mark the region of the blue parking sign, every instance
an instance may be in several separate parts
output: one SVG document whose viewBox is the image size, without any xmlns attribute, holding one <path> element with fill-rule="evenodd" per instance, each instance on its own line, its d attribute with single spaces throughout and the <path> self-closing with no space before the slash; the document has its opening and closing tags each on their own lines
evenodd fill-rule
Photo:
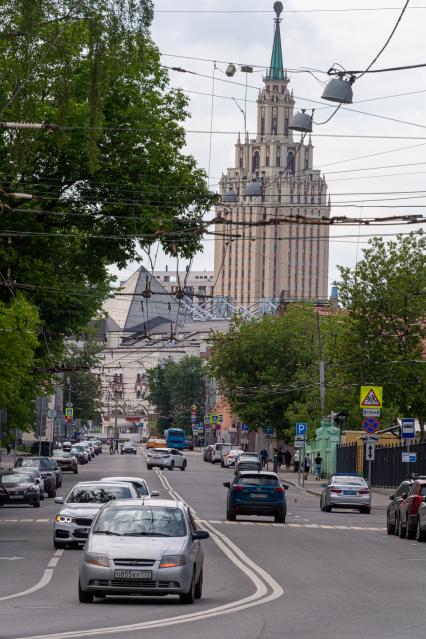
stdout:
<svg viewBox="0 0 426 639">
<path fill-rule="evenodd" d="M 306 436 L 307 434 L 307 427 L 308 429 L 307 423 L 302 423 L 298 422 L 297 424 L 296 422 L 296 435 L 301 436 Z"/>
</svg>

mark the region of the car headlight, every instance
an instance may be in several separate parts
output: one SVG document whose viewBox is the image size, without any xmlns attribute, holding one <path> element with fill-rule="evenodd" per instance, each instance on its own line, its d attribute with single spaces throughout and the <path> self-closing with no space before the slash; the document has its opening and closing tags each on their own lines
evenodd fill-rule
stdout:
<svg viewBox="0 0 426 639">
<path fill-rule="evenodd" d="M 167 555 L 163 556 L 160 562 L 159 568 L 168 568 L 181 566 L 186 564 L 186 559 L 184 555 Z"/>
<path fill-rule="evenodd" d="M 59 515 L 59 514 L 55 516 L 55 522 L 60 523 L 70 523 L 72 522 L 72 518 L 68 516 Z"/>
<path fill-rule="evenodd" d="M 110 566 L 109 559 L 108 555 L 101 554 L 95 553 L 87 553 L 84 559 L 85 563 L 98 566 L 104 567 L 108 567 Z"/>
</svg>

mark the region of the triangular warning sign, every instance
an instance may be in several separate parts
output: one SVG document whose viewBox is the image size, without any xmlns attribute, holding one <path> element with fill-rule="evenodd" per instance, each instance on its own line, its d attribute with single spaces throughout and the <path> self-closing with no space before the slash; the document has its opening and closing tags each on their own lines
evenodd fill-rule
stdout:
<svg viewBox="0 0 426 639">
<path fill-rule="evenodd" d="M 378 398 L 373 388 L 370 388 L 370 389 L 361 404 L 361 407 L 380 407 L 381 403 Z"/>
</svg>

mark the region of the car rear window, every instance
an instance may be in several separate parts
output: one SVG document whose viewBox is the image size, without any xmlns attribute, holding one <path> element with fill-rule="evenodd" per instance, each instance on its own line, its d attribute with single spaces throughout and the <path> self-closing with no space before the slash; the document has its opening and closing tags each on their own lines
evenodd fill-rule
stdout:
<svg viewBox="0 0 426 639">
<path fill-rule="evenodd" d="M 89 486 L 76 486 L 70 495 L 67 501 L 69 503 L 105 503 L 115 499 L 129 499 L 133 498 L 132 492 L 129 488 L 115 485 L 93 486 L 87 485 Z"/>
<path fill-rule="evenodd" d="M 149 507 L 137 508 L 131 506 L 127 507 L 108 508 L 102 513 L 97 521 L 93 532 L 99 534 L 113 534 L 126 536 L 145 537 L 182 537 L 186 535 L 186 527 L 183 513 L 179 508 L 156 507 Z"/>
<path fill-rule="evenodd" d="M 334 478 L 332 483 L 334 484 L 332 485 L 343 485 L 348 486 L 346 485 L 355 486 L 362 486 L 366 485 L 366 483 L 362 478 L 350 477 L 341 477 L 337 478 Z"/>
<path fill-rule="evenodd" d="M 420 487 L 420 493 L 418 493 L 422 496 L 426 496 L 426 484 Z"/>
<path fill-rule="evenodd" d="M 277 478 L 270 476 L 255 475 L 253 476 L 244 476 L 239 478 L 236 484 L 246 486 L 278 486 L 279 482 Z"/>
<path fill-rule="evenodd" d="M 163 449 L 155 449 L 155 455 L 158 456 L 158 455 L 162 456 L 166 456 L 170 455 L 170 451 Z"/>
</svg>

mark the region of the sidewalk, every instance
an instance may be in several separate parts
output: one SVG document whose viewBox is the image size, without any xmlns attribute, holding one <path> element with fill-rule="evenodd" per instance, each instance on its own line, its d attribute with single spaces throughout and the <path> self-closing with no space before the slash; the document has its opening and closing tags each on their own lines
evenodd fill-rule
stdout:
<svg viewBox="0 0 426 639">
<path fill-rule="evenodd" d="M 396 489 L 378 489 L 372 488 L 372 500 L 373 506 L 381 508 L 387 507 L 389 503 L 389 495 L 393 493 Z M 313 474 L 309 474 L 308 478 L 304 483 L 304 490 L 308 493 L 315 496 L 320 496 L 323 489 L 320 487 L 321 483 L 325 483 L 326 480 L 315 480 L 315 476 Z M 302 475 L 300 476 L 301 480 L 300 487 L 298 484 L 298 474 L 291 471 L 281 470 L 279 473 L 280 478 L 283 482 L 302 489 Z"/>
</svg>

